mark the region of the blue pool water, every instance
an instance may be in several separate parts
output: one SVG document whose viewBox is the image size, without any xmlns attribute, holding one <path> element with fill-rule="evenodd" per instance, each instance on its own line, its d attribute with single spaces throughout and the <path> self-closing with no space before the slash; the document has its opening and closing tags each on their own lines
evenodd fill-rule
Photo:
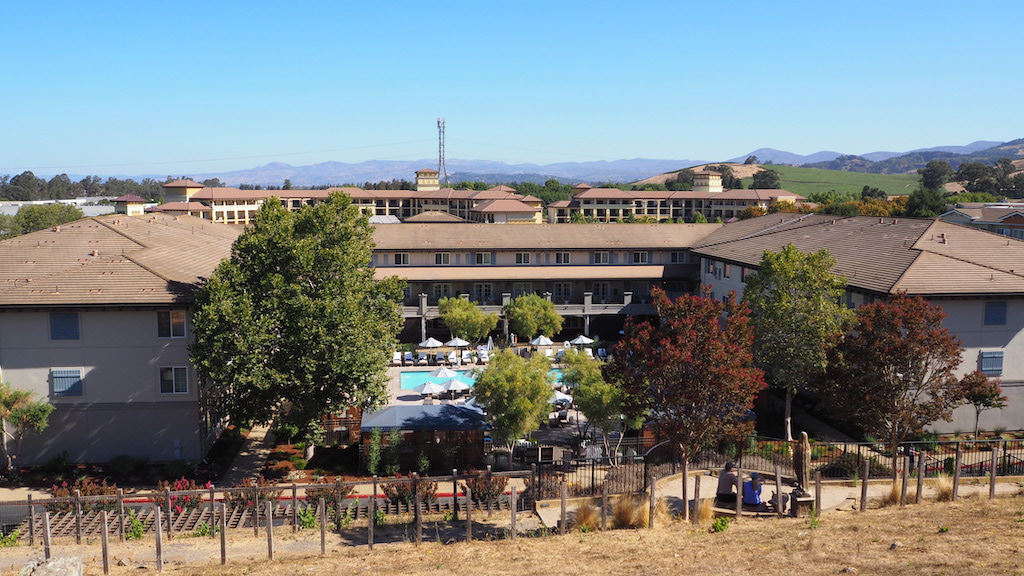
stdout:
<svg viewBox="0 0 1024 576">
<path fill-rule="evenodd" d="M 403 390 L 411 390 L 429 381 L 442 385 L 448 380 L 431 376 L 431 371 L 417 371 L 415 372 L 402 372 L 400 376 L 400 388 Z M 470 375 L 470 371 L 465 370 L 463 371 L 456 371 L 457 379 L 466 383 L 472 387 L 475 383 L 475 379 Z M 550 371 L 556 382 L 561 382 L 561 369 L 554 369 Z"/>
</svg>

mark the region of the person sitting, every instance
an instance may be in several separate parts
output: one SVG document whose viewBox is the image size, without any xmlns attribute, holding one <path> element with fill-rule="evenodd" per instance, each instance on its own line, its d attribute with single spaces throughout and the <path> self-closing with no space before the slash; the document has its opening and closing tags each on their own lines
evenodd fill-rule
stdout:
<svg viewBox="0 0 1024 576">
<path fill-rule="evenodd" d="M 720 503 L 725 504 L 735 504 L 737 496 L 735 490 L 737 476 L 734 470 L 735 466 L 732 462 L 728 462 L 719 474 L 719 478 L 716 496 L 716 500 Z"/>
<path fill-rule="evenodd" d="M 750 480 L 743 484 L 743 504 L 747 506 L 759 508 L 763 505 L 761 498 L 761 476 L 756 472 L 750 473 Z"/>
</svg>

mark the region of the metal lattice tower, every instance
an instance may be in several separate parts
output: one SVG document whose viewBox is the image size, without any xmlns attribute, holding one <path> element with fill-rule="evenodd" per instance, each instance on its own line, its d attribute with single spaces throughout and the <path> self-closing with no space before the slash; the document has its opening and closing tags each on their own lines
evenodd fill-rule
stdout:
<svg viewBox="0 0 1024 576">
<path fill-rule="evenodd" d="M 448 187 L 449 185 L 445 162 L 445 118 L 438 118 L 437 123 L 439 135 L 439 158 L 438 171 L 443 180 L 444 187 Z"/>
</svg>

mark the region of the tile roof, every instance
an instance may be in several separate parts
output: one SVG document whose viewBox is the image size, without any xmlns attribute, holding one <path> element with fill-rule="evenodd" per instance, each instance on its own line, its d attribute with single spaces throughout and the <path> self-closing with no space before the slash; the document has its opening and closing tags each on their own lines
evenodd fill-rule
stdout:
<svg viewBox="0 0 1024 576">
<path fill-rule="evenodd" d="M 212 211 L 212 208 L 200 202 L 193 202 L 175 202 L 165 203 L 151 208 L 150 212 L 177 211 L 194 211 L 207 212 Z"/>
<path fill-rule="evenodd" d="M 117 202 L 140 203 L 145 203 L 149 201 L 145 199 L 133 194 L 127 194 L 113 199 L 112 202 Z"/>
<path fill-rule="evenodd" d="M 165 183 L 161 186 L 164 188 L 203 188 L 204 185 L 189 179 L 180 179 Z"/>
<path fill-rule="evenodd" d="M 408 223 L 461 223 L 466 221 L 464 219 L 456 215 L 441 211 L 435 211 L 425 211 L 407 218 L 404 221 Z"/>
<path fill-rule="evenodd" d="M 416 171 L 416 174 L 438 174 L 440 173 L 436 170 L 430 169 L 421 169 Z"/>
<path fill-rule="evenodd" d="M 495 200 L 486 200 L 471 208 L 471 211 L 485 213 L 507 213 L 511 212 L 520 213 L 535 213 L 540 211 L 540 207 L 532 206 L 516 199 L 497 199 Z"/>
<path fill-rule="evenodd" d="M 479 223 L 463 224 L 406 224 L 399 226 L 375 227 L 374 238 L 377 251 L 401 250 L 406 251 L 511 250 L 527 248 L 544 249 L 612 250 L 639 249 L 681 249 L 693 246 L 713 232 L 722 228 L 722 224 L 540 224 L 526 226 L 506 226 Z"/>
<path fill-rule="evenodd" d="M 80 220 L 62 225 L 59 232 L 49 229 L 31 233 L 0 242 L 0 307 L 149 305 L 190 301 L 196 282 L 212 273 L 219 262 L 230 254 L 231 244 L 241 230 L 235 227 L 211 223 L 195 217 L 155 215 L 140 216 L 107 215 Z"/>
<path fill-rule="evenodd" d="M 397 276 L 409 281 L 472 281 L 529 280 L 533 281 L 552 280 L 590 280 L 596 277 L 641 280 L 658 280 L 666 278 L 678 278 L 680 274 L 666 274 L 675 268 L 680 270 L 681 266 L 641 265 L 590 265 L 582 266 L 560 265 L 534 266 L 443 266 L 411 267 L 399 266 L 379 267 L 375 269 L 375 277 L 379 279 L 391 276 Z"/>
</svg>

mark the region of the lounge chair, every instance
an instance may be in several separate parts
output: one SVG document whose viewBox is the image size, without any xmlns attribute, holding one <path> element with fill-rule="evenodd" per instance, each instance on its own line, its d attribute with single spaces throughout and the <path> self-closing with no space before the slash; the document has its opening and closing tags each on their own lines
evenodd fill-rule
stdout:
<svg viewBox="0 0 1024 576">
<path fill-rule="evenodd" d="M 553 359 L 554 357 L 554 351 L 550 348 L 546 348 L 544 351 L 544 356 L 549 359 Z"/>
<path fill-rule="evenodd" d="M 456 351 L 451 351 L 448 355 L 447 360 L 449 364 L 454 365 L 458 363 L 460 357 Z"/>
<path fill-rule="evenodd" d="M 392 366 L 401 366 L 403 362 L 402 352 L 398 351 L 394 351 L 391 363 Z"/>
<path fill-rule="evenodd" d="M 469 350 L 464 350 L 461 355 L 461 364 L 473 364 L 472 352 Z"/>
<path fill-rule="evenodd" d="M 437 354 L 436 352 L 434 364 L 439 366 L 443 365 L 446 361 L 446 357 L 444 353 L 442 352 L 438 352 Z"/>
<path fill-rule="evenodd" d="M 597 351 L 597 355 L 600 359 L 605 360 L 609 357 L 608 356 L 606 348 L 599 348 Z"/>
<path fill-rule="evenodd" d="M 403 361 L 403 365 L 413 365 L 415 362 L 413 357 L 413 353 L 410 351 L 406 351 L 408 352 L 404 352 Z"/>
<path fill-rule="evenodd" d="M 591 358 L 595 357 L 594 356 L 593 351 L 591 348 L 584 348 L 585 355 Z"/>
<path fill-rule="evenodd" d="M 564 348 L 558 350 L 555 355 L 555 360 L 559 362 L 561 362 L 564 358 L 565 353 L 565 349 Z"/>
<path fill-rule="evenodd" d="M 489 352 L 486 350 L 481 350 L 478 355 L 478 359 L 480 364 L 487 364 L 489 361 Z"/>
<path fill-rule="evenodd" d="M 418 354 L 416 364 L 419 365 L 424 365 L 422 366 L 428 365 L 428 354 L 422 352 Z"/>
</svg>

